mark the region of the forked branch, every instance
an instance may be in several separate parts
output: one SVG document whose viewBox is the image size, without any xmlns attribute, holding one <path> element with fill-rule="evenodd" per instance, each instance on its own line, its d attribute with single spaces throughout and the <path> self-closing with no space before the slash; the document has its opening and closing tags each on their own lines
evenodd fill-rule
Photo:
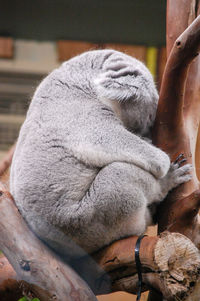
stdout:
<svg viewBox="0 0 200 301">
<path fill-rule="evenodd" d="M 195 153 L 193 149 L 191 149 L 190 136 L 197 137 L 198 127 L 192 131 L 188 129 L 187 114 L 183 114 L 183 110 L 185 98 L 185 86 L 187 78 L 187 72 L 191 63 L 196 55 L 198 54 L 200 45 L 200 15 L 193 22 L 181 35 L 176 41 L 170 54 L 165 70 L 162 83 L 157 116 L 153 133 L 154 135 L 154 143 L 169 154 L 172 160 L 172 162 L 179 152 L 184 154 L 188 161 L 192 163 L 192 157 L 194 162 Z M 199 182 L 194 168 L 193 173 L 193 177 L 191 181 L 179 187 L 171 192 L 165 201 L 161 204 L 158 216 L 159 231 L 161 232 L 167 229 L 171 231 L 180 231 L 180 227 L 176 228 L 174 225 L 174 221 L 176 218 L 176 225 L 181 224 L 185 224 L 189 225 L 186 232 L 186 227 L 180 232 L 186 235 L 189 233 L 191 239 L 191 232 L 195 229 L 195 233 L 192 233 L 192 236 L 197 244 L 197 237 L 199 233 L 197 221 L 197 216 L 200 205 L 193 196 L 194 196 L 193 192 L 199 187 Z M 187 214 L 188 207 L 184 205 L 184 209 L 181 216 L 175 208 L 186 203 L 184 199 L 187 195 L 187 201 L 196 213 L 195 218 L 191 219 L 189 214 Z M 175 210 L 178 215 L 175 217 Z M 192 142 L 196 144 L 196 140 Z M 189 219 L 185 219 L 186 215 Z"/>
<path fill-rule="evenodd" d="M 7 292 L 4 288 L 8 288 L 4 280 L 11 278 L 10 287 L 23 290 L 29 295 L 37 297 L 42 301 L 88 301 L 96 300 L 95 296 L 84 281 L 70 268 L 65 264 L 42 243 L 30 230 L 19 213 L 9 193 L 1 188 L 0 205 L 0 247 L 16 272 L 16 274 L 5 260 L 2 272 L 6 272 L 5 279 L 0 278 L 0 296 L 3 300 Z M 143 288 L 146 289 L 150 286 L 162 291 L 165 297 L 170 301 L 173 296 L 178 297 L 191 292 L 193 283 L 198 279 L 198 272 L 200 268 L 200 255 L 198 250 L 191 241 L 181 234 L 167 232 L 158 237 L 146 237 L 142 240 L 140 258 L 143 269 L 143 278 L 145 285 Z M 93 258 L 99 266 L 93 264 L 92 258 L 85 258 L 79 261 L 80 272 L 84 278 L 85 274 L 93 275 L 92 279 L 87 279 L 94 293 L 99 294 L 121 290 L 133 293 L 137 292 L 137 284 L 138 280 L 134 255 L 134 249 L 137 237 L 130 237 L 114 243 L 110 246 L 99 252 L 94 254 Z M 104 281 L 107 281 L 106 286 Z"/>
<path fill-rule="evenodd" d="M 170 53 L 165 70 L 162 83 L 157 116 L 154 131 L 154 143 L 168 153 L 173 161 L 178 154 L 183 153 L 187 159 L 188 162 L 192 163 L 194 168 L 192 181 L 189 182 L 172 191 L 161 205 L 158 212 L 158 220 L 159 232 L 166 230 L 182 233 L 190 238 L 198 248 L 200 245 L 200 232 L 198 211 L 200 206 L 200 199 L 199 182 L 196 175 L 195 164 L 195 150 L 198 130 L 200 118 L 199 113 L 200 105 L 199 80 L 200 80 L 198 71 L 200 60 L 198 59 L 194 60 L 199 51 L 200 41 L 200 15 L 192 23 L 180 36 L 176 41 Z M 187 26 L 190 22 L 193 15 L 193 6 L 198 12 L 198 5 L 197 1 L 189 0 L 184 1 L 178 0 L 176 1 L 168 0 L 167 28 L 168 28 L 167 42 L 168 54 L 171 47 L 171 42 L 170 38 L 174 37 L 175 27 Z M 158 301 L 163 300 L 163 296 L 151 293 L 148 301 Z M 199 284 L 196 283 L 194 291 L 199 290 Z M 186 296 L 184 294 L 180 300 L 185 300 Z M 192 69 L 191 67 L 188 78 L 188 72 L 192 62 Z M 193 297 L 189 300 L 199 300 Z M 176 23 L 177 18 L 179 20 L 177 25 Z"/>
</svg>

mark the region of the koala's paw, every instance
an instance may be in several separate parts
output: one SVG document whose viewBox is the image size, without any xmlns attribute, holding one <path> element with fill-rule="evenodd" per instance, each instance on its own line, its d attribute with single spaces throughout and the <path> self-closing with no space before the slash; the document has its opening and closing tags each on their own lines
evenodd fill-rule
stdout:
<svg viewBox="0 0 200 301">
<path fill-rule="evenodd" d="M 168 183 L 169 190 L 170 190 L 176 187 L 181 184 L 189 181 L 190 179 L 191 181 L 192 176 L 190 173 L 192 169 L 192 165 L 190 164 L 181 165 L 187 161 L 184 157 L 183 154 L 180 154 L 175 161 L 176 162 L 171 163 L 170 169 L 169 170 L 166 176 L 166 179 Z"/>
<path fill-rule="evenodd" d="M 170 160 L 168 155 L 164 152 L 160 150 L 158 150 L 157 156 L 154 156 L 151 160 L 151 170 L 153 175 L 158 179 L 165 177 L 168 173 L 170 168 Z"/>
</svg>

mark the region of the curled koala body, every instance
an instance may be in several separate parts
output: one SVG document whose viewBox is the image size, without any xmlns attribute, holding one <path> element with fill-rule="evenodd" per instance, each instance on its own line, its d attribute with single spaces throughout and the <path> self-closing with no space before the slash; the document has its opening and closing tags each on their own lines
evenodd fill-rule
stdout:
<svg viewBox="0 0 200 301">
<path fill-rule="evenodd" d="M 162 151 L 146 141 L 143 137 L 148 137 L 150 130 L 155 118 L 158 96 L 151 74 L 143 64 L 134 58 L 113 50 L 98 50 L 84 53 L 62 64 L 60 68 L 56 69 L 41 82 L 34 95 L 24 123 L 21 129 L 11 168 L 11 177 L 10 184 L 11 190 L 20 211 L 33 231 L 52 248 L 63 256 L 81 256 L 83 252 L 91 253 L 115 240 L 131 235 L 139 235 L 143 233 L 151 222 L 151 215 L 148 206 L 154 203 L 159 203 L 172 188 L 190 179 L 189 171 L 190 166 L 170 165 L 169 157 Z"/>
</svg>

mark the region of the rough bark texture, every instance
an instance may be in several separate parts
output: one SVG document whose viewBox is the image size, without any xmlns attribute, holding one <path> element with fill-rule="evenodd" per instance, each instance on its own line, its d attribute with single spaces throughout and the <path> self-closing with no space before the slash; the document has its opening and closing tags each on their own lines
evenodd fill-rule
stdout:
<svg viewBox="0 0 200 301">
<path fill-rule="evenodd" d="M 87 285 L 74 271 L 61 261 L 49 250 L 45 247 L 35 235 L 31 232 L 18 211 L 9 193 L 1 185 L 0 190 L 0 248 L 6 256 L 8 260 L 16 272 L 18 279 L 24 283 L 28 288 L 30 293 L 39 297 L 40 301 L 55 300 L 80 301 L 96 300 L 94 295 Z M 15 275 L 12 269 L 8 269 L 12 279 Z"/>
<path fill-rule="evenodd" d="M 195 149 L 198 129 L 198 126 L 191 126 L 191 120 L 196 119 L 198 111 L 191 106 L 194 104 L 200 106 L 200 96 L 198 100 L 195 94 L 195 102 L 191 94 L 189 99 L 189 95 L 185 93 L 187 74 L 190 64 L 199 51 L 200 41 L 200 15 L 176 41 L 168 59 L 162 84 L 158 109 L 158 112 L 154 129 L 154 143 L 168 153 L 173 161 L 177 154 L 183 153 L 189 162 L 193 163 L 194 168 Z M 199 182 L 197 178 L 195 168 L 193 169 L 193 179 L 189 182 L 172 191 L 160 207 L 158 218 L 160 232 L 166 229 L 176 231 L 175 221 L 185 224 L 192 222 L 192 227 L 196 225 L 198 209 L 199 209 L 199 201 L 198 190 L 194 195 L 194 191 L 199 188 Z M 180 207 L 182 203 L 182 217 L 176 208 Z M 197 244 L 197 233 L 194 233 L 195 241 Z M 191 218 L 191 209 L 196 216 Z M 195 60 L 196 65 L 199 60 Z M 185 227 L 187 233 L 189 229 Z M 182 234 L 187 234 L 184 230 Z M 187 107 L 190 113 L 187 112 Z M 168 6 L 169 9 L 170 0 Z M 180 231 L 180 228 L 176 230 Z"/>
<path fill-rule="evenodd" d="M 195 170 L 195 156 L 200 157 L 199 152 L 196 148 L 200 116 L 200 57 L 195 58 L 199 51 L 200 39 L 199 37 L 200 27 L 199 7 L 199 1 L 189 0 L 168 0 L 167 7 L 167 47 L 168 59 L 162 83 L 157 117 L 154 130 L 154 143 L 168 153 L 173 161 L 178 153 L 183 153 L 187 159 L 187 161 L 192 163 L 194 167 L 192 180 L 171 192 L 160 207 L 158 214 L 158 226 L 159 232 L 166 230 L 174 232 L 179 232 L 190 238 L 199 249 L 200 245 L 200 232 L 198 211 L 200 206 L 200 199 L 199 182 L 196 171 L 199 169 L 199 161 Z M 162 295 L 154 292 L 150 294 L 148 301 L 157 301 L 163 300 Z M 199 284 L 196 284 L 194 292 L 187 300 L 197 300 Z M 185 30 L 188 26 L 196 17 L 192 26 Z M 177 39 L 180 33 L 186 31 Z M 186 299 L 184 295 L 181 300 Z"/>
<path fill-rule="evenodd" d="M 173 300 L 173 298 L 179 298 L 185 294 L 189 294 L 192 290 L 192 286 L 198 278 L 198 273 L 200 266 L 200 255 L 198 249 L 192 244 L 190 240 L 180 234 L 176 233 L 170 234 L 169 232 L 165 232 L 159 237 L 145 237 L 141 245 L 140 259 L 142 264 L 143 274 L 143 279 L 145 284 L 144 289 L 152 286 L 156 289 L 163 292 L 164 296 L 169 300 Z M 110 276 L 112 285 L 112 291 L 122 290 L 132 293 L 137 293 L 137 275 L 134 274 L 136 270 L 133 251 L 132 259 L 130 247 L 135 244 L 136 238 L 130 238 L 117 242 L 104 251 L 104 256 L 97 254 L 96 259 L 100 265 Z"/>
<path fill-rule="evenodd" d="M 65 301 L 81 301 L 96 300 L 94 295 L 87 285 L 77 274 L 41 243 L 30 230 L 19 213 L 9 193 L 1 186 L 0 197 L 0 248 L 6 256 L 11 265 L 9 265 L 5 258 L 1 258 L 0 263 L 0 295 L 1 299 L 10 300 L 15 301 L 22 292 L 31 297 L 38 297 L 42 301 L 54 300 Z M 197 281 L 200 268 L 200 255 L 198 250 L 191 241 L 184 236 L 178 233 L 171 233 L 167 232 L 158 237 L 144 237 L 141 244 L 140 258 L 142 265 L 143 278 L 145 283 L 144 290 L 150 286 L 162 291 L 165 297 L 170 301 L 173 296 L 178 298 L 184 294 L 189 294 L 192 290 L 193 283 Z M 104 294 L 113 291 L 117 291 L 121 290 L 132 293 L 136 293 L 138 288 L 137 283 L 138 280 L 134 255 L 134 248 L 138 237 L 130 237 L 114 243 L 110 246 L 92 256 L 98 267 L 91 258 L 85 258 L 79 261 L 79 271 L 82 276 L 91 275 L 93 276 L 87 280 L 94 293 L 99 294 Z"/>
</svg>

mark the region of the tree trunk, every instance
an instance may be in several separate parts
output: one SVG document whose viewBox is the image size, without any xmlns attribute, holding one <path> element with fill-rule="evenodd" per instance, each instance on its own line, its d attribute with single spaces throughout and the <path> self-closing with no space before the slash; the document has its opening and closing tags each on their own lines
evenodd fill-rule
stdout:
<svg viewBox="0 0 200 301">
<path fill-rule="evenodd" d="M 190 64 L 199 51 L 200 39 L 198 35 L 200 35 L 200 15 L 185 32 L 177 39 L 168 59 L 162 84 L 158 109 L 158 113 L 153 131 L 155 144 L 161 148 L 169 154 L 173 161 L 178 153 L 183 153 L 189 162 L 193 163 L 194 168 L 193 173 L 193 179 L 189 182 L 172 191 L 161 205 L 158 216 L 159 233 L 165 230 L 177 231 L 189 236 L 198 246 L 200 241 L 197 241 L 198 232 L 196 226 L 191 235 L 191 228 L 197 225 L 197 215 L 199 207 L 199 201 L 194 196 L 194 191 L 199 188 L 199 182 L 196 175 L 195 164 L 195 149 L 197 140 L 197 136 L 200 118 L 199 114 L 200 108 L 200 77 L 199 81 L 195 78 L 199 76 L 197 65 L 198 64 L 200 70 L 199 57 L 195 59 L 190 68 Z M 193 87 L 197 94 L 187 92 L 187 87 L 193 86 L 197 81 L 198 87 Z M 176 227 L 180 222 L 183 226 L 188 223 L 192 224 L 190 228 L 186 227 L 182 230 Z M 190 208 L 193 212 L 193 216 L 184 217 L 184 212 Z M 175 6 L 175 1 L 168 1 L 168 18 L 171 5 Z M 180 207 L 182 203 L 182 217 L 176 208 Z M 192 79 L 191 70 L 193 73 L 193 82 Z M 178 5 L 180 10 L 181 3 Z M 177 6 L 180 0 L 176 2 Z M 167 144 L 165 141 L 171 141 Z M 197 69 L 197 73 L 193 72 Z M 185 1 L 184 3 L 188 2 L 192 1 Z"/>
<path fill-rule="evenodd" d="M 187 0 L 168 0 L 167 7 L 167 51 L 168 59 L 162 84 L 157 117 L 154 130 L 154 143 L 168 153 L 173 161 L 178 153 L 183 153 L 189 162 L 193 163 L 193 180 L 172 191 L 161 205 L 158 214 L 158 227 L 159 233 L 167 229 L 168 231 L 181 233 L 187 236 L 200 248 L 200 232 L 198 212 L 200 203 L 199 196 L 199 192 L 193 192 L 200 187 L 196 171 L 199 167 L 200 162 L 198 161 L 195 169 L 195 157 L 200 157 L 199 150 L 196 151 L 197 140 L 200 118 L 199 114 L 200 110 L 200 57 L 195 58 L 199 51 L 199 44 L 198 39 L 194 31 L 189 28 L 177 39 L 177 38 L 199 14 L 200 5 L 199 1 Z M 149 297 L 148 301 L 158 300 L 162 300 L 162 295 L 152 292 Z M 197 33 L 200 29 L 198 23 L 199 17 L 195 20 Z M 188 300 L 196 300 L 193 294 Z M 199 291 L 199 285 L 196 285 L 195 290 Z"/>
</svg>

